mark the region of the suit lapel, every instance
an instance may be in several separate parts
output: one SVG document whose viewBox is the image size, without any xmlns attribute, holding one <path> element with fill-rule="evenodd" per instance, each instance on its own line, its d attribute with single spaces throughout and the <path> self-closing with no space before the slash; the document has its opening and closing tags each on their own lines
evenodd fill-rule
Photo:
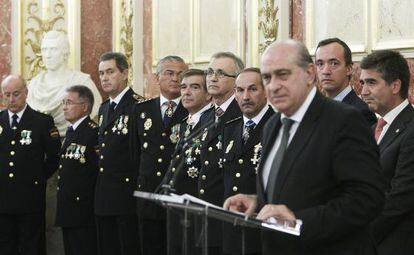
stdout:
<svg viewBox="0 0 414 255">
<path fill-rule="evenodd" d="M 283 158 L 278 175 L 276 181 L 275 194 L 273 194 L 273 201 L 277 200 L 285 181 L 289 174 L 293 164 L 306 144 L 313 133 L 317 125 L 317 121 L 319 117 L 320 113 L 323 109 L 323 104 L 322 95 L 317 93 L 299 125 L 297 130 L 288 147 Z"/>
<path fill-rule="evenodd" d="M 380 151 L 382 154 L 382 151 L 390 145 L 399 135 L 403 133 L 409 122 L 411 121 L 414 114 L 414 111 L 411 105 L 409 105 L 411 104 L 407 105 L 393 121 L 379 144 Z"/>
</svg>

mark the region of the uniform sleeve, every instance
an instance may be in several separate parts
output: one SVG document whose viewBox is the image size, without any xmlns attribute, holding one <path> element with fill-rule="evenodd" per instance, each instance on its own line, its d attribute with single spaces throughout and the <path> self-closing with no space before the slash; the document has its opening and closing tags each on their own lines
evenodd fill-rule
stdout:
<svg viewBox="0 0 414 255">
<path fill-rule="evenodd" d="M 45 154 L 44 171 L 47 179 L 57 170 L 59 161 L 59 153 L 61 145 L 59 133 L 55 125 L 52 117 L 48 116 L 46 120 L 43 136 L 42 137 L 44 146 Z"/>
</svg>

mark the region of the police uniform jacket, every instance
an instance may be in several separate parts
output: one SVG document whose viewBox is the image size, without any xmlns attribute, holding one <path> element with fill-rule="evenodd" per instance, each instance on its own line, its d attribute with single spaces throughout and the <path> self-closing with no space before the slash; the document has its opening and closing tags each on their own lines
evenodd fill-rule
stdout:
<svg viewBox="0 0 414 255">
<path fill-rule="evenodd" d="M 137 190 L 148 192 L 155 192 L 157 188 L 161 183 L 170 163 L 172 155 L 179 138 L 179 129 L 181 121 L 188 113 L 181 103 L 178 104 L 172 116 L 168 126 L 164 126 L 160 105 L 160 98 L 159 97 L 135 104 L 135 115 L 137 119 L 138 141 L 141 150 L 138 179 L 137 182 Z M 139 199 L 137 206 L 137 212 L 139 216 L 146 219 L 165 220 L 164 210 L 152 202 Z"/>
<path fill-rule="evenodd" d="M 59 133 L 56 128 L 52 117 L 36 111 L 27 106 L 23 114 L 16 130 L 12 130 L 10 126 L 9 115 L 7 110 L 0 113 L 0 213 L 26 213 L 41 212 L 45 210 L 45 200 L 46 180 L 57 170 L 60 145 Z"/>
<path fill-rule="evenodd" d="M 224 187 L 224 199 L 239 193 L 246 194 L 256 194 L 256 182 L 257 170 L 259 165 L 261 153 L 261 136 L 265 123 L 274 112 L 272 108 L 268 109 L 254 129 L 249 133 L 249 137 L 244 145 L 243 138 L 242 140 L 244 123 L 243 117 L 239 117 L 226 123 L 223 135 L 223 148 L 224 152 L 223 157 Z M 223 249 L 225 253 L 232 254 L 241 254 L 242 250 L 241 245 L 234 245 L 242 242 L 242 237 L 241 232 L 241 228 L 225 223 L 223 229 Z M 246 228 L 245 235 L 245 248 L 247 253 L 257 252 L 261 250 L 260 233 L 258 230 Z"/>
<path fill-rule="evenodd" d="M 56 222 L 56 226 L 67 227 L 75 227 L 94 226 L 94 194 L 96 179 L 98 172 L 98 157 L 97 153 L 98 137 L 98 125 L 88 117 L 79 124 L 74 133 L 73 137 L 69 140 L 64 142 L 61 152 L 58 181 Z"/>
<path fill-rule="evenodd" d="M 200 156 L 201 162 L 201 168 L 198 186 L 198 197 L 201 199 L 219 206 L 223 205 L 224 192 L 223 177 L 223 160 L 222 156 L 223 130 L 226 122 L 242 115 L 235 98 L 230 104 L 223 115 L 219 118 L 219 122 L 202 135 L 202 148 Z M 208 225 L 209 233 L 208 240 L 210 246 L 221 246 L 222 244 L 221 234 L 222 228 L 222 224 L 216 220 L 210 220 Z M 213 110 L 207 121 L 214 121 L 215 117 Z"/>
<path fill-rule="evenodd" d="M 142 98 L 134 93 L 130 88 L 124 95 L 115 109 L 111 118 L 107 118 L 110 105 L 109 100 L 105 101 L 101 106 L 99 110 L 99 133 L 98 137 L 99 143 L 99 171 L 96 184 L 95 195 L 95 214 L 100 215 L 114 215 L 131 214 L 135 213 L 135 200 L 133 194 L 135 187 L 140 149 L 134 142 L 133 138 L 136 134 L 134 124 L 133 105 Z"/>
</svg>

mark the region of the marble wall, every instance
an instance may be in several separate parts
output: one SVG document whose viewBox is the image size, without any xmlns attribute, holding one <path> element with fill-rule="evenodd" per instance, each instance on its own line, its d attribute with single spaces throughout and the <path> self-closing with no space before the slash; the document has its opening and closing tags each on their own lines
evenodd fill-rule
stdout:
<svg viewBox="0 0 414 255">
<path fill-rule="evenodd" d="M 0 0 L 0 58 L 0 78 L 3 79 L 6 75 L 10 73 L 11 69 L 11 38 L 12 40 L 11 33 L 12 35 L 11 28 L 11 0 Z"/>
</svg>

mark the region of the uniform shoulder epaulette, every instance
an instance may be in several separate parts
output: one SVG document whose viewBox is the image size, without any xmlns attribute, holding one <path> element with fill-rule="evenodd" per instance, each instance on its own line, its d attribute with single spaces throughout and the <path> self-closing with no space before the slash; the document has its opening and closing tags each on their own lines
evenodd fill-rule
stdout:
<svg viewBox="0 0 414 255">
<path fill-rule="evenodd" d="M 95 122 L 91 120 L 88 122 L 88 126 L 93 129 L 99 128 L 98 127 L 97 123 L 95 123 Z"/>
<path fill-rule="evenodd" d="M 228 124 L 239 120 L 242 119 L 242 116 L 239 116 L 235 118 L 230 120 L 225 123 L 227 125 Z"/>
<path fill-rule="evenodd" d="M 135 102 L 136 106 L 138 103 L 138 105 L 144 103 L 152 101 L 154 98 L 145 98 L 139 101 Z"/>
<path fill-rule="evenodd" d="M 133 94 L 134 101 L 135 99 L 139 104 L 139 102 L 147 100 L 146 99 L 146 98 L 138 94 Z"/>
</svg>

